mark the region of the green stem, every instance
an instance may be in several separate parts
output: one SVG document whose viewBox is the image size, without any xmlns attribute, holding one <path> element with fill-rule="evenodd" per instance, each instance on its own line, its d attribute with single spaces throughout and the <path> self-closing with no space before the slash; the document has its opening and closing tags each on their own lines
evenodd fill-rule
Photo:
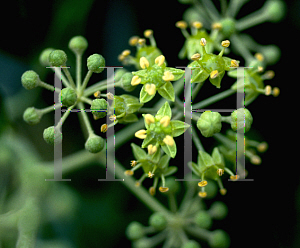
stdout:
<svg viewBox="0 0 300 248">
<path fill-rule="evenodd" d="M 55 108 L 61 108 L 61 103 L 56 103 L 54 106 L 52 105 L 43 109 L 40 109 L 40 111 L 41 111 L 43 115 L 51 112 L 55 110 Z"/>
<path fill-rule="evenodd" d="M 249 1 L 250 0 L 231 0 L 229 3 L 229 5 L 227 9 L 227 16 L 229 16 L 233 18 L 236 16 L 240 9 L 245 3 Z"/>
<path fill-rule="evenodd" d="M 194 100 L 197 95 L 199 91 L 202 87 L 203 86 L 205 81 L 202 82 L 197 84 L 195 88 L 193 89 L 192 94 L 192 101 L 194 101 Z"/>
<path fill-rule="evenodd" d="M 83 95 L 83 93 L 85 90 L 91 76 L 92 76 L 93 72 L 89 70 L 86 75 L 82 84 L 80 92 L 80 95 Z"/>
<path fill-rule="evenodd" d="M 204 240 L 208 240 L 211 235 L 211 232 L 205 229 L 200 228 L 195 225 L 196 226 L 190 227 L 192 226 L 186 226 L 185 229 L 187 232 L 194 236 Z"/>
<path fill-rule="evenodd" d="M 202 0 L 204 7 L 205 8 L 207 13 L 210 15 L 211 19 L 215 22 L 220 19 L 220 15 L 219 15 L 218 11 L 215 6 L 211 0 Z"/>
<path fill-rule="evenodd" d="M 65 77 L 62 73 L 58 73 L 61 75 L 61 79 L 62 83 L 65 87 L 67 87 L 71 88 L 69 84 L 69 83 Z M 56 68 L 51 68 L 56 74 L 56 70 L 59 68 L 54 67 Z"/>
<path fill-rule="evenodd" d="M 254 60 L 254 57 L 250 52 L 246 46 L 244 46 L 244 44 L 240 38 L 236 34 L 232 34 L 230 38 L 234 49 L 236 49 L 245 60 L 247 65 L 253 58 Z"/>
<path fill-rule="evenodd" d="M 115 86 L 119 86 L 120 83 L 119 82 L 114 84 L 108 84 L 108 87 L 107 86 L 107 81 L 109 81 L 112 79 L 108 80 L 107 79 L 103 80 L 85 89 L 84 94 L 84 96 L 88 96 L 93 94 L 95 92 L 99 90 L 102 91 L 102 90 L 106 90 L 108 88 L 115 87 Z"/>
<path fill-rule="evenodd" d="M 215 138 L 229 148 L 233 148 L 234 149 L 236 148 L 236 144 L 234 143 L 237 143 L 233 141 L 228 138 L 224 135 L 220 133 L 215 133 L 213 137 Z"/>
<path fill-rule="evenodd" d="M 68 69 L 69 68 L 63 67 L 62 68 L 67 77 L 70 84 L 72 88 L 76 89 L 75 84 L 71 75 Z"/>
<path fill-rule="evenodd" d="M 82 96 L 81 95 L 80 100 L 90 105 L 92 105 L 92 100 L 86 97 Z"/>
<path fill-rule="evenodd" d="M 174 194 L 175 193 L 170 193 L 169 195 L 168 193 L 169 206 L 170 210 L 174 213 L 178 212 L 177 211 L 177 207 L 176 198 Z"/>
<path fill-rule="evenodd" d="M 71 111 L 74 107 L 76 105 L 74 105 L 70 107 L 66 110 L 66 113 L 65 111 L 60 121 L 57 125 L 57 129 L 58 128 L 60 129 L 62 126 L 64 122 L 67 118 L 71 112 Z"/>
<path fill-rule="evenodd" d="M 78 53 L 76 53 L 76 68 L 77 66 L 76 73 L 76 83 L 77 91 L 79 91 L 81 86 L 81 75 L 82 69 L 81 71 L 82 67 L 82 55 Z"/>
<path fill-rule="evenodd" d="M 196 147 L 197 147 L 197 150 L 200 151 L 200 150 L 205 151 L 199 138 L 196 131 L 192 131 L 192 138 Z M 196 130 L 195 127 L 194 130 Z"/>
<path fill-rule="evenodd" d="M 236 28 L 238 31 L 242 31 L 262 23 L 268 21 L 269 17 L 268 13 L 263 10 L 265 9 L 260 9 L 238 20 L 236 24 Z"/>
<path fill-rule="evenodd" d="M 85 111 L 81 111 L 79 112 L 82 117 L 83 117 L 84 123 L 89 135 L 94 134 L 94 132 L 89 120 L 87 113 Z M 79 109 L 83 110 L 84 108 L 84 106 L 82 102 L 78 102 L 78 105 Z"/>
<path fill-rule="evenodd" d="M 156 113 L 158 110 L 159 109 L 151 108 L 141 108 L 137 111 L 140 113 Z"/>
<path fill-rule="evenodd" d="M 44 82 L 40 81 L 39 86 L 43 87 L 44 88 L 54 92 L 55 91 L 59 93 L 60 93 L 60 89 L 56 88 L 55 87 Z"/>
</svg>

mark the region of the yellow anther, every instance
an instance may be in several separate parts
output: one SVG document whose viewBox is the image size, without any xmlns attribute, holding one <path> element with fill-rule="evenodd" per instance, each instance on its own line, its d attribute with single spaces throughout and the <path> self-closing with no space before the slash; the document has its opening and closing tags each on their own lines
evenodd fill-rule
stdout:
<svg viewBox="0 0 300 248">
<path fill-rule="evenodd" d="M 112 121 L 115 121 L 116 119 L 116 115 L 112 115 L 110 117 L 109 115 L 109 119 Z"/>
<path fill-rule="evenodd" d="M 105 133 L 108 129 L 108 128 L 107 124 L 104 124 L 102 125 L 100 131 L 101 129 L 101 132 Z"/>
<path fill-rule="evenodd" d="M 151 178 L 155 175 L 150 171 L 148 173 L 148 177 Z"/>
<path fill-rule="evenodd" d="M 158 56 L 155 60 L 155 63 L 159 66 L 163 65 L 163 64 L 165 61 L 165 57 L 162 55 Z"/>
<path fill-rule="evenodd" d="M 139 38 L 138 36 L 134 36 L 130 38 L 129 41 L 129 45 L 132 46 L 136 46 L 138 42 Z"/>
<path fill-rule="evenodd" d="M 143 38 L 139 38 L 137 43 L 141 46 L 143 46 L 146 42 L 147 41 Z"/>
<path fill-rule="evenodd" d="M 204 180 L 198 183 L 199 188 L 200 187 L 205 187 L 207 185 L 207 181 L 205 180 Z"/>
<path fill-rule="evenodd" d="M 127 170 L 123 173 L 128 176 L 132 176 L 134 173 L 135 172 L 131 170 Z"/>
<path fill-rule="evenodd" d="M 253 155 L 250 160 L 251 163 L 257 165 L 261 164 L 261 158 L 257 155 Z"/>
<path fill-rule="evenodd" d="M 231 67 L 239 67 L 238 61 L 234 60 L 231 60 Z"/>
<path fill-rule="evenodd" d="M 159 191 L 163 193 L 169 191 L 169 188 L 167 187 L 159 187 Z"/>
<path fill-rule="evenodd" d="M 200 29 L 204 26 L 203 25 L 202 23 L 198 21 L 194 21 L 193 23 L 192 21 L 192 26 L 198 29 Z"/>
<path fill-rule="evenodd" d="M 135 184 L 136 187 L 138 187 L 142 184 L 138 181 L 136 181 Z"/>
<path fill-rule="evenodd" d="M 155 120 L 154 116 L 153 116 L 150 114 L 146 114 L 144 117 L 145 121 L 148 125 L 155 122 Z"/>
<path fill-rule="evenodd" d="M 257 60 L 259 61 L 263 61 L 264 59 L 263 55 L 261 53 L 257 53 L 254 55 Z"/>
<path fill-rule="evenodd" d="M 194 54 L 191 58 L 192 60 L 197 61 L 200 59 L 201 55 L 198 53 Z"/>
<path fill-rule="evenodd" d="M 166 145 L 173 146 L 175 142 L 174 143 L 174 139 L 169 135 L 166 135 L 164 139 L 163 140 L 163 141 Z"/>
<path fill-rule="evenodd" d="M 232 181 L 235 181 L 239 179 L 239 176 L 237 175 L 231 175 L 230 178 Z"/>
<path fill-rule="evenodd" d="M 165 71 L 164 73 L 164 77 L 163 75 L 162 78 L 164 81 L 170 81 L 174 80 L 174 75 L 169 71 Z"/>
<path fill-rule="evenodd" d="M 212 25 L 212 29 L 216 29 L 220 30 L 222 28 L 222 24 L 220 23 L 213 23 Z"/>
<path fill-rule="evenodd" d="M 230 41 L 229 40 L 225 40 L 221 42 L 222 47 L 229 47 L 230 43 Z"/>
<path fill-rule="evenodd" d="M 221 176 L 224 174 L 224 170 L 219 168 L 217 171 L 217 173 L 220 177 Z"/>
<path fill-rule="evenodd" d="M 101 96 L 101 91 L 97 91 L 93 94 L 95 98 L 100 98 Z"/>
<path fill-rule="evenodd" d="M 157 147 L 150 144 L 150 146 L 149 144 L 147 148 L 148 150 L 148 154 L 150 155 L 154 154 L 157 150 Z"/>
<path fill-rule="evenodd" d="M 225 195 L 227 192 L 228 191 L 224 188 L 222 189 L 220 189 L 220 193 L 221 195 Z"/>
<path fill-rule="evenodd" d="M 148 29 L 144 31 L 144 36 L 148 38 L 153 34 L 153 30 L 149 29 Z"/>
<path fill-rule="evenodd" d="M 126 57 L 129 55 L 130 55 L 131 51 L 129 50 L 124 50 L 122 53 L 123 56 Z"/>
<path fill-rule="evenodd" d="M 219 75 L 219 74 L 218 70 L 215 70 L 210 73 L 210 78 L 214 79 L 215 78 Z"/>
<path fill-rule="evenodd" d="M 154 187 L 150 187 L 149 190 L 150 195 L 154 196 L 156 192 L 155 188 Z"/>
<path fill-rule="evenodd" d="M 138 77 L 140 76 L 135 75 L 137 76 L 133 76 L 131 81 L 131 85 L 134 86 L 135 86 L 141 83 L 141 78 Z"/>
<path fill-rule="evenodd" d="M 150 95 L 154 95 L 156 92 L 156 86 L 153 84 L 146 84 L 145 87 L 145 91 Z"/>
<path fill-rule="evenodd" d="M 201 192 L 201 190 L 198 194 L 201 198 L 205 198 L 207 195 L 207 193 L 205 192 Z"/>
<path fill-rule="evenodd" d="M 275 97 L 277 97 L 280 93 L 280 89 L 278 87 L 274 87 L 272 91 L 272 95 Z"/>
<path fill-rule="evenodd" d="M 132 160 L 130 163 L 132 167 L 136 166 L 137 165 L 137 161 L 136 160 Z"/>
<path fill-rule="evenodd" d="M 149 67 L 149 62 L 145 57 L 141 57 L 140 60 L 140 67 L 143 69 L 145 69 Z"/>
<path fill-rule="evenodd" d="M 118 59 L 121 63 L 125 58 L 125 55 L 124 57 L 121 53 L 119 56 L 118 54 Z"/>
<path fill-rule="evenodd" d="M 265 95 L 267 95 L 267 96 L 271 94 L 272 93 L 272 89 L 270 85 L 267 85 L 265 88 Z"/>
<path fill-rule="evenodd" d="M 94 115 L 93 116 L 94 120 L 97 120 L 101 118 Z"/>
<path fill-rule="evenodd" d="M 264 68 L 262 66 L 258 66 L 258 72 L 263 72 Z"/>
<path fill-rule="evenodd" d="M 207 43 L 205 38 L 201 38 L 200 43 L 201 46 L 205 46 L 206 44 Z"/>
<path fill-rule="evenodd" d="M 114 100 L 114 95 L 110 92 L 107 93 L 107 98 L 111 100 Z"/>
<path fill-rule="evenodd" d="M 260 143 L 257 147 L 257 150 L 260 152 L 265 152 L 268 148 L 268 144 L 265 142 Z"/>
<path fill-rule="evenodd" d="M 146 130 L 142 130 L 144 129 L 140 130 L 135 133 L 135 137 L 139 138 L 140 139 L 145 139 L 147 135 L 147 134 Z"/>
<path fill-rule="evenodd" d="M 188 25 L 187 24 L 185 21 L 180 21 L 176 22 L 175 26 L 181 29 L 186 29 Z"/>
<path fill-rule="evenodd" d="M 169 116 L 165 116 L 160 120 L 160 124 L 164 127 L 165 127 L 169 126 L 170 122 L 170 117 Z"/>
<path fill-rule="evenodd" d="M 275 75 L 274 71 L 270 70 L 268 72 L 267 70 L 265 74 L 264 75 L 265 79 L 269 79 L 269 80 L 273 78 Z"/>
</svg>

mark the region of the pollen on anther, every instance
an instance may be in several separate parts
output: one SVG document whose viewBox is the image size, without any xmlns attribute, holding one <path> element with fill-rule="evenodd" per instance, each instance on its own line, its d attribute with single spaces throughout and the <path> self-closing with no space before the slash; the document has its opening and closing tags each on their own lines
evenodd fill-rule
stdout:
<svg viewBox="0 0 300 248">
<path fill-rule="evenodd" d="M 200 191 L 198 194 L 201 198 L 205 198 L 207 195 L 207 193 L 205 192 Z"/>
<path fill-rule="evenodd" d="M 181 29 L 186 29 L 187 27 L 187 23 L 184 21 L 180 21 L 176 22 L 175 26 Z"/>
<path fill-rule="evenodd" d="M 207 181 L 205 180 L 204 180 L 198 183 L 199 188 L 200 187 L 205 187 L 207 185 Z"/>
<path fill-rule="evenodd" d="M 148 29 L 144 31 L 144 36 L 148 38 L 153 34 L 153 30 L 149 29 Z"/>
<path fill-rule="evenodd" d="M 228 40 L 223 41 L 221 43 L 222 47 L 229 47 L 230 43 L 230 41 Z"/>
<path fill-rule="evenodd" d="M 130 38 L 129 41 L 129 45 L 132 46 L 136 46 L 138 42 L 139 38 L 138 36 L 134 36 Z"/>
<path fill-rule="evenodd" d="M 210 77 L 213 79 L 217 77 L 219 75 L 218 70 L 215 70 L 210 73 Z"/>
<path fill-rule="evenodd" d="M 203 25 L 202 23 L 198 21 L 194 21 L 193 23 L 192 21 L 192 26 L 198 29 L 200 29 L 204 26 Z"/>
<path fill-rule="evenodd" d="M 264 60 L 264 56 L 260 53 L 257 53 L 254 55 L 257 60 L 261 62 L 262 61 Z"/>
<path fill-rule="evenodd" d="M 168 191 L 170 189 L 167 187 L 159 187 L 159 191 L 163 193 Z"/>
<path fill-rule="evenodd" d="M 127 170 L 123 173 L 128 176 L 132 176 L 134 173 L 135 172 L 131 170 Z"/>
<path fill-rule="evenodd" d="M 206 44 L 207 43 L 205 38 L 201 38 L 200 43 L 201 46 L 205 46 Z"/>
<path fill-rule="evenodd" d="M 195 61 L 198 61 L 200 59 L 201 55 L 202 54 L 197 53 L 193 55 L 192 55 L 191 59 Z"/>
</svg>

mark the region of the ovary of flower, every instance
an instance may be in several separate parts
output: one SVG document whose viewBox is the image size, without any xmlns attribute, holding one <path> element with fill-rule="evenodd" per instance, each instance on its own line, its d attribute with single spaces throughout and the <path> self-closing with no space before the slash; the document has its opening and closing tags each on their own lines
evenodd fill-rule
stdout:
<svg viewBox="0 0 300 248">
<path fill-rule="evenodd" d="M 151 155 L 153 154 L 157 151 L 157 147 L 150 144 L 151 145 L 148 145 L 147 149 L 148 147 L 148 154 Z"/>
<path fill-rule="evenodd" d="M 135 137 L 139 138 L 140 139 L 145 139 L 147 135 L 147 134 L 146 130 L 142 130 L 144 129 L 140 130 L 135 133 Z"/>
<path fill-rule="evenodd" d="M 143 69 L 145 69 L 149 67 L 149 62 L 145 57 L 141 57 L 140 60 L 140 67 Z"/>
<path fill-rule="evenodd" d="M 218 70 L 215 70 L 210 73 L 210 77 L 213 79 L 217 77 L 219 75 Z"/>
<path fill-rule="evenodd" d="M 160 124 L 164 127 L 167 127 L 170 123 L 170 117 L 169 116 L 165 116 L 160 120 Z"/>
<path fill-rule="evenodd" d="M 166 145 L 173 146 L 175 142 L 174 143 L 174 139 L 169 135 L 166 135 L 164 139 L 163 140 L 163 141 Z"/>
<path fill-rule="evenodd" d="M 144 117 L 145 121 L 148 125 L 155 122 L 155 118 L 150 114 L 146 114 Z"/>
<path fill-rule="evenodd" d="M 158 56 L 155 60 L 155 63 L 159 66 L 163 65 L 164 61 L 165 61 L 165 57 L 162 55 Z"/>
<path fill-rule="evenodd" d="M 156 86 L 153 84 L 146 84 L 145 87 L 145 91 L 150 95 L 154 95 L 156 92 Z"/>
<path fill-rule="evenodd" d="M 174 75 L 169 71 L 165 71 L 164 73 L 164 77 L 163 75 L 162 78 L 164 81 L 170 81 L 174 80 Z"/>
<path fill-rule="evenodd" d="M 138 85 L 139 83 L 140 85 L 141 80 L 142 79 L 138 77 L 140 76 L 133 76 L 131 81 L 131 85 L 134 86 Z"/>
</svg>

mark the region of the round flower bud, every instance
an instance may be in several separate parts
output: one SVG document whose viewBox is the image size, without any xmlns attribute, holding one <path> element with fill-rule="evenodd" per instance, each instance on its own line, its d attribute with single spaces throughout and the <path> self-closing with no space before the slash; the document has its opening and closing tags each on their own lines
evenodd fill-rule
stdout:
<svg viewBox="0 0 300 248">
<path fill-rule="evenodd" d="M 234 33 L 236 29 L 235 25 L 235 21 L 231 18 L 226 18 L 224 19 L 220 22 L 222 27 L 221 30 L 222 34 L 226 37 L 224 38 L 229 38 L 231 35 L 232 34 Z"/>
<path fill-rule="evenodd" d="M 68 45 L 69 49 L 73 51 L 75 54 L 79 54 L 79 55 L 83 54 L 83 52 L 87 49 L 88 45 L 88 43 L 86 39 L 82 36 L 75 36 L 70 40 Z"/>
<path fill-rule="evenodd" d="M 94 116 L 98 117 L 96 118 L 101 118 L 105 117 L 107 113 L 106 114 L 107 108 L 107 103 L 105 99 L 96 99 L 92 101 L 91 109 Z"/>
<path fill-rule="evenodd" d="M 54 48 L 47 48 L 43 50 L 40 55 L 39 59 L 40 63 L 44 66 L 48 66 L 50 65 L 49 60 L 49 56 L 51 52 L 55 50 Z"/>
<path fill-rule="evenodd" d="M 92 153 L 97 153 L 101 151 L 104 148 L 105 144 L 104 139 L 102 137 L 95 135 L 90 135 L 85 144 L 85 149 Z"/>
<path fill-rule="evenodd" d="M 33 107 L 30 107 L 26 109 L 23 115 L 23 117 L 24 121 L 28 123 L 30 125 L 35 125 L 39 123 L 42 117 L 42 111 L 37 109 Z"/>
<path fill-rule="evenodd" d="M 133 74 L 130 72 L 128 72 L 124 74 L 121 78 L 120 83 L 121 81 L 121 86 L 125 91 L 129 92 L 133 91 L 136 87 L 136 86 L 131 85 L 131 81 L 133 77 Z"/>
<path fill-rule="evenodd" d="M 198 211 L 198 212 L 195 217 L 195 221 L 197 225 L 201 228 L 208 229 L 212 226 L 212 219 L 208 212 L 203 210 L 202 210 Z"/>
<path fill-rule="evenodd" d="M 22 84 L 25 89 L 30 90 L 38 86 L 39 86 L 40 80 L 39 76 L 36 72 L 32 70 L 27 70 L 29 71 L 24 72 L 21 78 L 21 80 Z"/>
<path fill-rule="evenodd" d="M 230 238 L 228 234 L 224 231 L 220 229 L 216 229 L 218 230 L 214 230 L 209 237 L 209 238 L 208 242 L 211 248 L 226 248 L 230 247 Z"/>
<path fill-rule="evenodd" d="M 103 56 L 99 54 L 94 54 L 90 56 L 89 56 L 87 60 L 87 66 L 89 70 L 95 73 L 100 73 L 105 69 L 103 68 L 98 68 L 101 67 L 105 67 L 105 60 Z"/>
<path fill-rule="evenodd" d="M 128 72 L 126 69 L 120 68 L 121 69 L 116 69 L 115 74 L 114 73 L 115 79 L 114 77 L 116 83 L 117 82 L 120 80 L 121 80 L 121 78 L 124 74 Z"/>
<path fill-rule="evenodd" d="M 164 229 L 167 225 L 167 221 L 165 217 L 162 213 L 158 212 L 156 212 L 152 214 L 149 219 L 149 225 L 153 226 L 156 230 L 160 230 L 159 231 Z"/>
<path fill-rule="evenodd" d="M 214 180 L 207 180 L 208 183 L 207 184 L 205 187 L 205 190 L 207 194 L 206 199 L 211 199 L 215 197 L 218 192 L 218 187 L 215 182 Z"/>
<path fill-rule="evenodd" d="M 56 67 L 65 66 L 67 60 L 67 56 L 65 52 L 62 50 L 56 50 L 52 51 L 49 55 L 49 62 L 52 66 Z"/>
<path fill-rule="evenodd" d="M 59 143 L 62 141 L 62 133 L 53 126 L 49 126 L 51 127 L 46 128 L 43 133 L 43 137 L 46 142 L 51 145 L 54 145 L 54 143 L 58 144 Z"/>
<path fill-rule="evenodd" d="M 225 218 L 227 216 L 228 212 L 228 208 L 225 203 L 224 203 L 220 201 L 215 201 L 217 202 L 213 202 L 211 206 L 209 211 L 212 218 L 217 220 L 221 220 Z"/>
<path fill-rule="evenodd" d="M 201 248 L 200 244 L 194 240 L 190 240 L 188 241 L 182 246 L 180 247 L 185 248 Z"/>
<path fill-rule="evenodd" d="M 75 104 L 77 100 L 77 96 L 76 91 L 72 88 L 63 88 L 60 93 L 59 98 L 64 106 L 69 107 Z"/>
<path fill-rule="evenodd" d="M 164 192 L 164 195 L 168 195 L 177 193 L 180 189 L 180 183 L 177 181 L 174 180 L 177 178 L 173 177 L 167 177 L 165 180 L 165 185 L 170 189 L 166 192 Z M 162 187 L 162 182 L 161 185 Z"/>
<path fill-rule="evenodd" d="M 285 16 L 286 10 L 286 5 L 284 1 L 279 0 L 277 1 L 270 0 L 266 1 L 263 7 L 265 11 L 265 13 L 267 13 L 269 17 L 269 21 L 274 22 L 278 22 Z"/>
<path fill-rule="evenodd" d="M 133 248 L 152 248 L 153 246 L 153 242 L 149 239 L 145 238 L 141 238 L 143 239 L 140 239 L 134 242 L 133 244 Z"/>
<path fill-rule="evenodd" d="M 232 112 L 231 117 L 231 127 L 233 131 L 237 131 L 238 133 L 242 133 L 247 132 L 250 130 L 253 120 L 253 118 L 249 110 L 245 108 L 241 108 Z"/>
<path fill-rule="evenodd" d="M 205 111 L 200 117 L 197 122 L 197 127 L 200 131 L 203 136 L 206 137 L 210 137 L 214 135 L 215 133 L 219 133 L 221 130 L 222 125 L 221 122 L 221 115 L 217 112 Z"/>
<path fill-rule="evenodd" d="M 266 45 L 268 46 L 264 46 L 261 50 L 261 52 L 266 60 L 266 62 L 270 65 L 272 65 L 278 62 L 280 58 L 281 54 L 281 51 L 278 46 L 274 45 Z"/>
<path fill-rule="evenodd" d="M 143 225 L 138 222 L 134 221 L 127 226 L 127 227 L 125 232 L 128 239 L 131 240 L 137 240 L 143 237 L 144 235 L 144 229 Z"/>
</svg>

